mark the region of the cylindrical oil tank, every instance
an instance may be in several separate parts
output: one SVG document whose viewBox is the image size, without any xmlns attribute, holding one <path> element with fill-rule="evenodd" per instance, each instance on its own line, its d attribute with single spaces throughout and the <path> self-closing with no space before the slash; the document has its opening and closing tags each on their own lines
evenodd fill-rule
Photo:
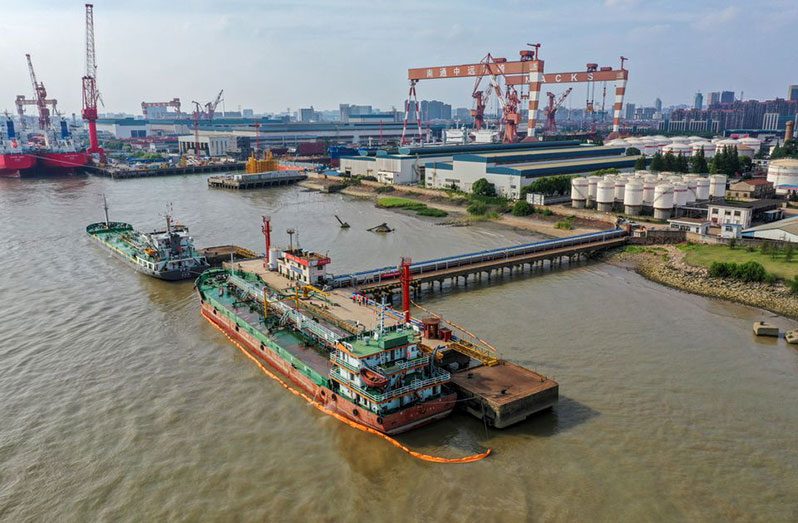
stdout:
<svg viewBox="0 0 798 523">
<path fill-rule="evenodd" d="M 624 177 L 617 177 L 614 182 L 614 198 L 619 200 L 623 200 L 624 196 L 625 185 L 627 184 L 627 179 Z"/>
<path fill-rule="evenodd" d="M 571 195 L 572 207 L 581 209 L 585 207 L 588 196 L 588 180 L 583 177 L 577 177 L 572 179 Z"/>
<path fill-rule="evenodd" d="M 720 174 L 716 174 L 709 177 L 710 185 L 710 198 L 724 198 L 725 194 L 727 176 Z"/>
<path fill-rule="evenodd" d="M 657 183 L 657 178 L 654 176 L 648 176 L 644 179 L 643 186 L 643 202 L 649 205 L 653 202 L 655 190 Z"/>
<path fill-rule="evenodd" d="M 596 195 L 597 210 L 604 212 L 612 212 L 614 201 L 614 189 L 615 185 L 614 181 L 608 180 L 600 180 L 597 185 L 597 197 Z"/>
<path fill-rule="evenodd" d="M 770 161 L 768 167 L 767 180 L 772 183 L 778 194 L 786 194 L 791 191 L 795 191 L 794 187 L 798 187 L 798 159 L 778 159 Z M 787 188 L 791 186 L 794 188 Z"/>
<path fill-rule="evenodd" d="M 587 207 L 594 208 L 596 200 L 597 192 L 597 184 L 602 178 L 598 176 L 590 176 L 587 178 L 588 184 L 588 196 Z"/>
<path fill-rule="evenodd" d="M 673 187 L 669 184 L 661 183 L 656 186 L 653 204 L 655 218 L 661 220 L 666 220 L 670 218 L 672 214 L 674 198 Z"/>
<path fill-rule="evenodd" d="M 710 192 L 710 182 L 709 178 L 704 177 L 700 177 L 696 182 L 697 183 L 696 192 L 696 199 L 700 201 L 708 200 Z"/>
<path fill-rule="evenodd" d="M 687 198 L 686 203 L 694 203 L 697 199 L 697 180 L 693 178 L 689 178 L 686 180 L 687 192 Z"/>
<path fill-rule="evenodd" d="M 686 205 L 687 201 L 687 185 L 683 183 L 677 183 L 673 185 L 673 201 L 675 206 L 682 206 Z"/>
<path fill-rule="evenodd" d="M 626 184 L 624 192 L 624 212 L 628 215 L 638 215 L 641 213 L 643 201 L 643 191 L 644 187 L 642 182 L 634 180 Z"/>
</svg>

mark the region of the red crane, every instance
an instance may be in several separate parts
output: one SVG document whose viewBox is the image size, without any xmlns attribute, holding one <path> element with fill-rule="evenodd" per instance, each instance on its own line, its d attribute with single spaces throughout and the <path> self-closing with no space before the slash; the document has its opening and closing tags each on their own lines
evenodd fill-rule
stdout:
<svg viewBox="0 0 798 523">
<path fill-rule="evenodd" d="M 42 130 L 47 130 L 50 126 L 50 111 L 48 107 L 47 92 L 43 83 L 38 81 L 35 73 L 30 54 L 26 54 L 27 63 L 39 116 L 39 128 Z M 55 110 L 55 100 L 52 101 Z"/>
<path fill-rule="evenodd" d="M 205 103 L 205 113 L 209 121 L 212 121 L 216 109 L 218 105 L 222 100 L 223 90 L 220 90 L 215 100 Z"/>
<path fill-rule="evenodd" d="M 97 67 L 96 63 L 93 16 L 93 4 L 85 4 L 86 12 L 85 26 L 86 32 L 86 70 L 85 74 L 82 78 L 82 118 L 88 122 L 89 144 L 88 153 L 93 154 L 98 154 L 103 162 L 105 156 L 104 151 L 99 145 L 97 136 L 96 123 L 98 116 L 97 104 L 100 97 L 96 82 L 96 73 Z"/>
<path fill-rule="evenodd" d="M 555 94 L 551 92 L 547 92 L 548 104 L 545 110 L 546 121 L 544 128 L 544 132 L 556 132 L 557 128 L 555 119 L 557 111 L 569 94 L 572 92 L 573 88 L 569 88 L 557 98 Z"/>
<path fill-rule="evenodd" d="M 196 101 L 192 101 L 195 107 L 193 115 L 194 139 L 195 139 L 194 148 L 195 158 L 199 159 L 200 157 L 199 127 L 199 121 L 203 113 L 202 109 L 202 105 Z"/>
</svg>

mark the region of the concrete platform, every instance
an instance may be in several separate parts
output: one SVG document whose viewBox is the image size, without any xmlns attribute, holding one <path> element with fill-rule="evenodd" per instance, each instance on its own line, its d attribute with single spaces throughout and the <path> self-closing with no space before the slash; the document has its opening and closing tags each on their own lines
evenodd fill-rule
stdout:
<svg viewBox="0 0 798 523">
<path fill-rule="evenodd" d="M 506 361 L 493 367 L 481 366 L 464 370 L 452 374 L 452 384 L 456 390 L 460 399 L 467 399 L 460 404 L 471 414 L 480 419 L 484 419 L 488 425 L 498 428 L 504 428 L 519 422 L 536 413 L 554 406 L 558 400 L 559 385 L 555 381 L 535 372 Z"/>
</svg>

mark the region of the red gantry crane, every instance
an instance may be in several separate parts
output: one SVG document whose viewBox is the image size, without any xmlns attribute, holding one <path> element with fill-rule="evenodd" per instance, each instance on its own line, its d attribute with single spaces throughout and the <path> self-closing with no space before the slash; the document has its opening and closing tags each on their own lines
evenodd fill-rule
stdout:
<svg viewBox="0 0 798 523">
<path fill-rule="evenodd" d="M 148 109 L 154 107 L 163 107 L 167 108 L 171 107 L 175 109 L 175 113 L 178 118 L 181 114 L 181 102 L 179 98 L 174 98 L 170 101 L 166 102 L 146 102 L 144 101 L 141 103 L 142 111 L 144 118 L 148 118 Z"/>
<path fill-rule="evenodd" d="M 86 34 L 86 69 L 85 74 L 82 78 L 82 118 L 88 122 L 89 145 L 87 152 L 91 154 L 98 154 L 101 162 L 104 161 L 104 151 L 99 145 L 97 136 L 96 123 L 98 116 L 97 104 L 100 98 L 100 94 L 97 88 L 97 70 L 95 48 L 93 13 L 93 4 L 85 4 L 86 12 L 85 26 Z"/>
<path fill-rule="evenodd" d="M 599 81 L 612 81 L 616 83 L 613 122 L 613 131 L 618 132 L 620 128 L 620 116 L 629 71 L 623 66 L 627 58 L 621 57 L 621 69 L 604 68 L 579 72 L 551 73 L 544 73 L 544 61 L 539 58 L 540 44 L 531 44 L 532 49 L 524 49 L 519 52 L 519 61 L 494 61 L 490 63 L 477 63 L 446 66 L 437 66 L 408 69 L 408 77 L 411 87 L 411 94 L 415 98 L 415 86 L 421 80 L 473 77 L 478 77 L 487 74 L 494 76 L 503 76 L 507 86 L 528 86 L 528 94 L 519 96 L 519 100 L 528 97 L 528 111 L 527 130 L 528 137 L 534 137 L 537 133 L 536 129 L 541 87 L 545 83 L 589 83 Z M 407 121 L 408 103 L 406 105 L 405 132 Z"/>
<path fill-rule="evenodd" d="M 544 132 L 553 133 L 557 131 L 556 120 L 556 112 L 574 88 L 569 88 L 557 98 L 555 94 L 551 92 L 547 92 L 548 104 L 545 110 L 546 120 L 544 128 Z"/>
</svg>

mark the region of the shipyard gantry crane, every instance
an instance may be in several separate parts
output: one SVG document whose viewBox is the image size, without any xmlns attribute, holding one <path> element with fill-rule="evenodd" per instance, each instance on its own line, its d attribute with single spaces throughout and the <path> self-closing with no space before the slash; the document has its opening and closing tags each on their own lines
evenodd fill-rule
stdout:
<svg viewBox="0 0 798 523">
<path fill-rule="evenodd" d="M 620 116 L 629 71 L 624 67 L 625 57 L 621 57 L 621 67 L 617 71 L 609 67 L 583 71 L 559 73 L 544 73 L 544 61 L 539 58 L 540 44 L 530 44 L 533 49 L 524 49 L 519 52 L 519 60 L 511 61 L 496 58 L 490 63 L 477 63 L 446 66 L 437 66 L 408 69 L 408 77 L 411 87 L 411 93 L 415 99 L 415 87 L 420 80 L 478 77 L 487 74 L 504 77 L 506 86 L 527 86 L 529 94 L 521 94 L 518 99 L 528 98 L 528 108 L 527 133 L 528 137 L 536 136 L 537 115 L 539 107 L 541 86 L 545 83 L 588 83 L 598 81 L 614 81 L 616 85 L 613 122 L 613 132 L 620 131 Z M 408 104 L 406 104 L 405 130 L 403 130 L 403 140 L 406 133 Z"/>
<path fill-rule="evenodd" d="M 49 130 L 51 121 L 50 118 L 50 111 L 47 104 L 52 104 L 54 112 L 56 108 L 57 100 L 47 100 L 47 92 L 43 83 L 38 81 L 36 75 L 32 62 L 30 53 L 26 55 L 27 64 L 39 117 L 39 128 L 42 130 Z"/>
<path fill-rule="evenodd" d="M 544 132 L 548 132 L 552 133 L 557 131 L 556 120 L 556 112 L 571 92 L 572 92 L 573 88 L 569 88 L 557 98 L 555 94 L 551 92 L 547 92 L 548 104 L 545 110 L 546 121 L 544 128 Z"/>
<path fill-rule="evenodd" d="M 93 13 L 93 4 L 85 4 L 86 58 L 86 69 L 85 74 L 82 78 L 82 117 L 88 123 L 89 145 L 87 152 L 91 154 L 98 154 L 101 162 L 104 162 L 105 156 L 104 150 L 100 147 L 97 136 L 96 123 L 98 116 L 97 104 L 100 99 L 100 94 L 97 88 L 97 70 L 95 48 Z"/>
<path fill-rule="evenodd" d="M 142 101 L 141 105 L 144 118 L 148 118 L 148 112 L 149 108 L 156 107 L 162 107 L 167 108 L 171 107 L 175 109 L 176 116 L 180 118 L 181 112 L 181 102 L 179 98 L 174 98 L 170 101 L 166 102 L 150 102 Z"/>
</svg>

